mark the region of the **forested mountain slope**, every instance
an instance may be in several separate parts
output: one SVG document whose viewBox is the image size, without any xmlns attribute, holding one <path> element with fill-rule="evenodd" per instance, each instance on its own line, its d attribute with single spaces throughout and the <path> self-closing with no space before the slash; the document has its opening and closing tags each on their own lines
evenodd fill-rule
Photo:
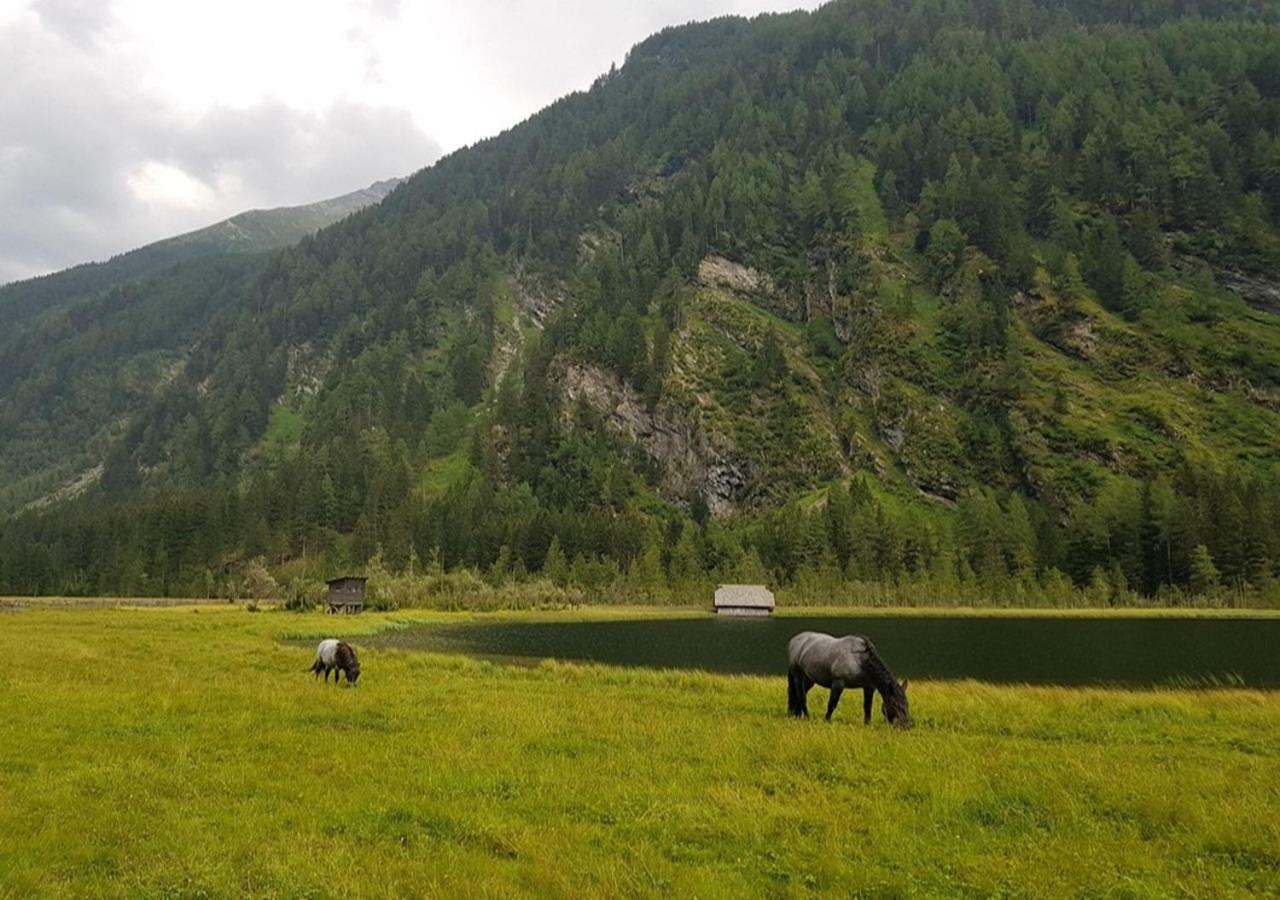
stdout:
<svg viewBox="0 0 1280 900">
<path fill-rule="evenodd" d="M 636 46 L 623 66 L 515 128 L 423 170 L 382 203 L 269 258 L 201 335 L 185 364 L 106 452 L 100 483 L 74 501 L 12 518 L 0 534 L 0 585 L 11 590 L 183 592 L 224 588 L 243 561 L 260 555 L 281 572 L 316 575 L 340 565 L 478 567 L 499 580 L 537 572 L 594 590 L 652 598 L 717 579 L 764 578 L 834 595 L 844 583 L 910 584 L 929 597 L 1072 598 L 1072 582 L 1099 603 L 1176 590 L 1269 602 L 1280 562 L 1280 319 L 1267 303 L 1280 262 L 1280 29 L 1277 3 L 909 3 L 837 0 L 814 13 L 722 20 L 665 31 Z"/>
<path fill-rule="evenodd" d="M 129 416 L 147 404 L 160 386 L 181 369 L 185 356 L 221 308 L 234 304 L 263 265 L 265 252 L 291 243 L 385 197 L 400 181 L 394 178 L 348 194 L 304 206 L 250 211 L 200 230 L 148 245 L 101 263 L 90 263 L 40 278 L 0 287 L 0 514 L 75 494 L 95 481 L 110 444 L 121 436 Z"/>
</svg>

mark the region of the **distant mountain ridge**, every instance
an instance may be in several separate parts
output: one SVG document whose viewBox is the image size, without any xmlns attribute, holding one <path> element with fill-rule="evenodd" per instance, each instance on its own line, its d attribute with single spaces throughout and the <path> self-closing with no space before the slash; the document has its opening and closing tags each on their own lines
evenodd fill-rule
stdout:
<svg viewBox="0 0 1280 900">
<path fill-rule="evenodd" d="M 153 254 L 179 248 L 213 252 L 256 252 L 286 246 L 365 207 L 379 202 L 404 180 L 398 177 L 375 182 L 367 187 L 336 197 L 304 205 L 250 210 L 204 228 L 145 246 L 122 256 Z"/>
<path fill-rule="evenodd" d="M 181 261 L 227 253 L 254 253 L 282 248 L 386 197 L 403 179 L 392 177 L 340 196 L 298 206 L 250 210 L 204 228 L 151 243 L 100 262 L 86 262 L 61 271 L 0 286 L 0 325 L 11 325 L 104 292 L 131 279 L 160 270 Z"/>
</svg>

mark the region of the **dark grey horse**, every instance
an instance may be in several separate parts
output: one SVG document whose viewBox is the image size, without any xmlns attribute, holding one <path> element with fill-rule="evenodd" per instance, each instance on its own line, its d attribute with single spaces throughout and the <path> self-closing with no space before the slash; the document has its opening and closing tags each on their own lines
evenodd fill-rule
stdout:
<svg viewBox="0 0 1280 900">
<path fill-rule="evenodd" d="M 869 639 L 855 635 L 839 638 L 816 632 L 803 632 L 794 636 L 788 643 L 788 712 L 795 717 L 808 717 L 807 693 L 815 683 L 831 690 L 825 719 L 830 721 L 844 689 L 862 687 L 864 696 L 864 724 L 870 723 L 874 693 L 878 691 L 882 697 L 882 707 L 887 722 L 899 728 L 909 728 L 911 724 L 906 693 L 907 681 L 897 682 Z"/>
</svg>

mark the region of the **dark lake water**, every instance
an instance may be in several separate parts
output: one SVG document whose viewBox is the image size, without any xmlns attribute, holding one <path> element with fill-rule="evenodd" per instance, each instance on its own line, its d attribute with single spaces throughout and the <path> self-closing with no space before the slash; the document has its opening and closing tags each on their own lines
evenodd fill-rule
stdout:
<svg viewBox="0 0 1280 900">
<path fill-rule="evenodd" d="M 713 618 L 641 619 L 579 622 L 527 621 L 415 627 L 383 633 L 364 641 L 371 645 L 520 659 L 552 658 L 640 667 L 701 669 L 714 672 L 781 675 L 785 669 L 785 647 L 792 634 L 806 630 L 870 636 L 897 677 L 940 679 L 976 679 L 995 683 L 1220 686 L 1280 688 L 1280 618 L 1122 618 L 853 616 L 772 618 L 757 620 Z"/>
</svg>

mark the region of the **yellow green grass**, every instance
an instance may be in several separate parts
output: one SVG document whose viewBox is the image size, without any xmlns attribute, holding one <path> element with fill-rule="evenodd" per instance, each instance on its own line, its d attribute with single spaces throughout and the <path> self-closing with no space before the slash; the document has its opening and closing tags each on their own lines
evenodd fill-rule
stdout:
<svg viewBox="0 0 1280 900">
<path fill-rule="evenodd" d="M 307 671 L 313 649 L 285 638 L 363 632 L 408 620 L 455 621 L 449 614 L 366 615 L 357 620 L 204 606 L 197 609 L 40 609 L 0 614 L 0 895 L 213 896 L 468 895 L 635 896 L 1240 896 L 1280 892 L 1280 694 L 1252 691 L 1146 692 L 920 683 L 911 688 L 917 728 L 907 733 L 860 725 L 856 702 L 847 702 L 833 725 L 785 718 L 784 680 L 566 665 L 511 666 L 364 647 L 362 684 L 356 691 L 314 683 Z"/>
</svg>

